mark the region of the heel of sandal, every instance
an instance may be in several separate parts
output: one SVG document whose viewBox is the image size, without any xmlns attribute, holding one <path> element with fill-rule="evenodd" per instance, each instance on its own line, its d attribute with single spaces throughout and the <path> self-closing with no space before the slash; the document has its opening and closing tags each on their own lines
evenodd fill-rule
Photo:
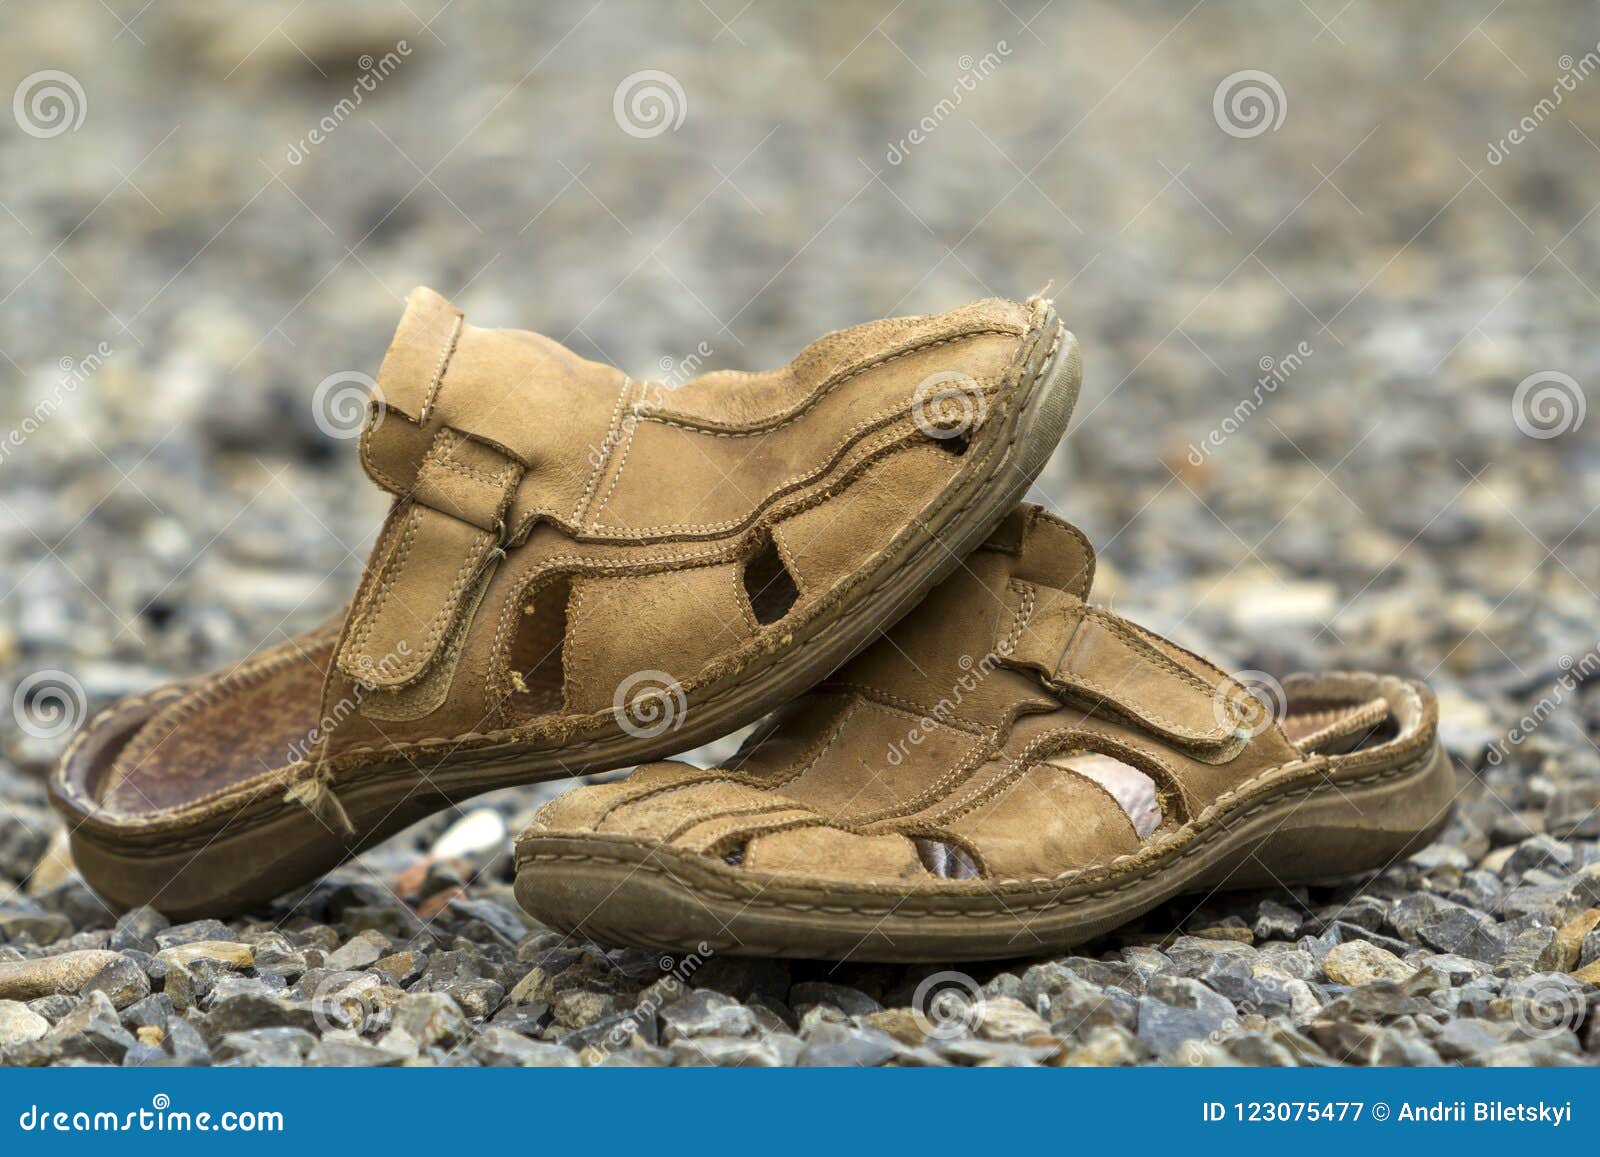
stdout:
<svg viewBox="0 0 1600 1157">
<path fill-rule="evenodd" d="M 1279 815 L 1269 821 L 1269 830 L 1257 840 L 1247 841 L 1250 851 L 1215 865 L 1195 885 L 1201 887 L 1249 888 L 1319 882 L 1387 868 L 1431 843 L 1449 821 L 1458 787 L 1453 762 L 1441 746 L 1437 746 L 1416 773 L 1368 786 L 1340 786 L 1335 781 L 1299 803 L 1286 817 Z"/>
</svg>

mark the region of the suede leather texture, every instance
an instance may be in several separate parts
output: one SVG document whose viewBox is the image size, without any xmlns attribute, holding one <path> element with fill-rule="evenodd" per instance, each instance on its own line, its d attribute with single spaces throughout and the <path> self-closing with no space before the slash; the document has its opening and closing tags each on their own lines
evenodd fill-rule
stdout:
<svg viewBox="0 0 1600 1157">
<path fill-rule="evenodd" d="M 1431 698 L 1418 684 L 1378 676 L 1334 674 L 1290 679 L 1283 721 L 1215 665 L 1090 602 L 1094 552 L 1081 532 L 1035 507 L 1023 507 L 889 635 L 753 733 L 733 761 L 708 771 L 669 761 L 642 767 L 624 781 L 577 789 L 543 807 L 524 838 L 584 839 L 598 853 L 607 839 L 653 846 L 672 856 L 710 856 L 748 872 L 855 885 L 908 884 L 937 889 L 952 882 L 931 866 L 954 853 L 988 881 L 1038 881 L 1117 864 L 1146 844 L 1117 800 L 1094 779 L 1050 760 L 1082 751 L 1110 758 L 1153 779 L 1162 817 L 1154 837 L 1181 829 L 1242 788 L 1309 762 L 1313 741 L 1336 745 L 1387 726 L 1383 741 L 1342 754 L 1315 754 L 1326 772 L 1413 761 L 1432 748 L 1437 724 Z M 538 869 L 541 883 L 558 883 L 558 865 Z"/>
<path fill-rule="evenodd" d="M 371 767 L 438 761 L 439 753 L 521 744 L 554 750 L 570 737 L 615 732 L 620 714 L 658 701 L 618 702 L 629 680 L 642 672 L 684 694 L 788 646 L 797 626 L 848 607 L 852 581 L 969 470 L 969 460 L 928 424 L 926 383 L 958 381 L 977 413 L 1010 405 L 1026 358 L 1047 342 L 1046 303 L 983 300 L 941 315 L 882 320 L 820 338 L 784 367 L 760 373 L 712 372 L 674 387 L 635 380 L 532 332 L 475 327 L 443 297 L 423 287 L 412 293 L 377 378 L 360 460 L 394 502 L 346 616 L 229 669 L 120 706 L 151 708 L 103 774 L 58 773 L 52 784 L 59 805 L 107 831 L 181 832 L 249 799 L 275 797 L 314 773 L 334 790 Z M 794 589 L 792 603 L 776 621 L 760 621 L 744 579 L 752 557 L 775 550 Z"/>
</svg>

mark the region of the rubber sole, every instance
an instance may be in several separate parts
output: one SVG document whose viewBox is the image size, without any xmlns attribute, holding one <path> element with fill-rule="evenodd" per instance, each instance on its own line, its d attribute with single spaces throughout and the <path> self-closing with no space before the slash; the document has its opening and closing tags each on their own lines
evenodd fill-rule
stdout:
<svg viewBox="0 0 1600 1157">
<path fill-rule="evenodd" d="M 106 899 L 123 908 L 149 904 L 175 919 L 225 915 L 249 909 L 319 877 L 362 849 L 445 807 L 490 790 L 601 772 L 656 760 L 699 746 L 748 724 L 824 679 L 910 610 L 1000 524 L 1025 494 L 1066 431 L 1081 381 L 1081 355 L 1076 341 L 1050 308 L 1031 338 L 1012 398 L 997 407 L 968 451 L 977 465 L 943 495 L 926 521 L 913 523 L 838 609 L 797 627 L 791 646 L 751 661 L 742 671 L 688 696 L 679 729 L 643 740 L 615 726 L 603 735 L 543 748 L 519 741 L 449 750 L 422 775 L 412 758 L 374 765 L 337 777 L 333 787 L 359 835 L 349 838 L 281 797 L 282 783 L 264 789 L 228 815 L 156 835 L 107 821 L 89 805 L 98 777 L 171 691 L 117 705 L 91 723 L 64 759 L 54 797 L 70 823 L 75 860 L 86 881 Z"/>
<path fill-rule="evenodd" d="M 1438 746 L 1415 765 L 1338 780 L 1318 776 L 1244 801 L 1190 824 L 1191 831 L 1107 871 L 1020 882 L 950 881 L 937 886 L 863 885 L 747 872 L 718 860 L 623 838 L 529 835 L 519 842 L 516 895 L 525 910 L 553 929 L 609 944 L 742 955 L 896 962 L 933 962 L 1008 958 L 1061 952 L 1108 932 L 1182 893 L 1332 880 L 1385 867 L 1431 842 L 1448 820 L 1456 790 L 1454 769 Z"/>
</svg>

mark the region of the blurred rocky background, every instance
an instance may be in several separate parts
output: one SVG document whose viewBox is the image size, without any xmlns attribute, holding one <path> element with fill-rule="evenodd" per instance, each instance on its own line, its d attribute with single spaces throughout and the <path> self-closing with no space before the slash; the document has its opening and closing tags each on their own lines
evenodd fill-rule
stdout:
<svg viewBox="0 0 1600 1157">
<path fill-rule="evenodd" d="M 1600 375 L 1600 23 L 1593 3 L 1097 2 L 856 3 L 390 0 L 335 5 L 177 0 L 10 0 L 0 62 L 0 344 L 0 1059 L 12 1063 L 1406 1063 L 1591 1063 L 1600 1058 L 1600 749 L 1600 598 L 1600 417 L 1583 420 Z M 255 919 L 169 928 L 151 911 L 116 917 L 76 881 L 42 790 L 43 773 L 87 712 L 173 677 L 227 664 L 322 619 L 352 590 L 383 506 L 355 462 L 349 383 L 375 370 L 407 289 L 425 282 L 481 323 L 527 325 L 647 378 L 707 347 L 705 367 L 766 368 L 828 328 L 1052 286 L 1088 357 L 1074 430 L 1034 495 L 1086 529 L 1102 553 L 1101 599 L 1200 650 L 1252 671 L 1368 667 L 1426 677 L 1438 690 L 1463 794 L 1440 843 L 1371 881 L 1177 903 L 1071 958 L 965 970 L 952 1004 L 923 982 L 940 970 L 709 961 L 667 969 L 649 953 L 601 952 L 526 926 L 509 895 L 508 830 L 555 787 L 500 793 L 404 835 Z"/>
</svg>

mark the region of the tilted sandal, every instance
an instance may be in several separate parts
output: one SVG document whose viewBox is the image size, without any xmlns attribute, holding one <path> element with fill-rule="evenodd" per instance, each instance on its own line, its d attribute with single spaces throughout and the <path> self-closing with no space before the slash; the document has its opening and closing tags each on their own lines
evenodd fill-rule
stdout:
<svg viewBox="0 0 1600 1157">
<path fill-rule="evenodd" d="M 1348 673 L 1291 677 L 1279 698 L 1239 682 L 1193 654 L 1087 602 L 1094 561 L 1084 536 L 1034 507 L 1023 507 L 883 640 L 755 732 L 729 764 L 706 772 L 670 761 L 641 768 L 622 782 L 580 788 L 546 805 L 518 841 L 516 893 L 525 910 L 551 927 L 605 941 L 671 950 L 706 943 L 721 953 L 910 961 L 999 958 L 1062 950 L 1126 922 L 1180 892 L 1315 881 L 1382 867 L 1429 841 L 1446 822 L 1455 788 L 1453 769 L 1437 740 L 1435 700 L 1423 684 L 1395 677 Z"/>
<path fill-rule="evenodd" d="M 757 374 L 713 372 L 675 386 L 633 380 L 531 332 L 475 328 L 433 291 L 414 291 L 381 368 L 361 455 L 368 475 L 395 499 L 351 607 L 336 621 L 218 673 L 117 703 L 78 735 L 53 774 L 53 798 L 70 823 L 75 859 L 90 885 L 120 905 L 151 904 L 176 917 L 236 911 L 315 878 L 354 851 L 452 802 L 492 788 L 625 766 L 690 748 L 753 720 L 825 676 L 916 602 L 1005 518 L 1062 437 L 1081 378 L 1078 349 L 1047 301 L 981 301 L 942 315 L 883 320 L 819 338 L 785 368 Z"/>
</svg>

